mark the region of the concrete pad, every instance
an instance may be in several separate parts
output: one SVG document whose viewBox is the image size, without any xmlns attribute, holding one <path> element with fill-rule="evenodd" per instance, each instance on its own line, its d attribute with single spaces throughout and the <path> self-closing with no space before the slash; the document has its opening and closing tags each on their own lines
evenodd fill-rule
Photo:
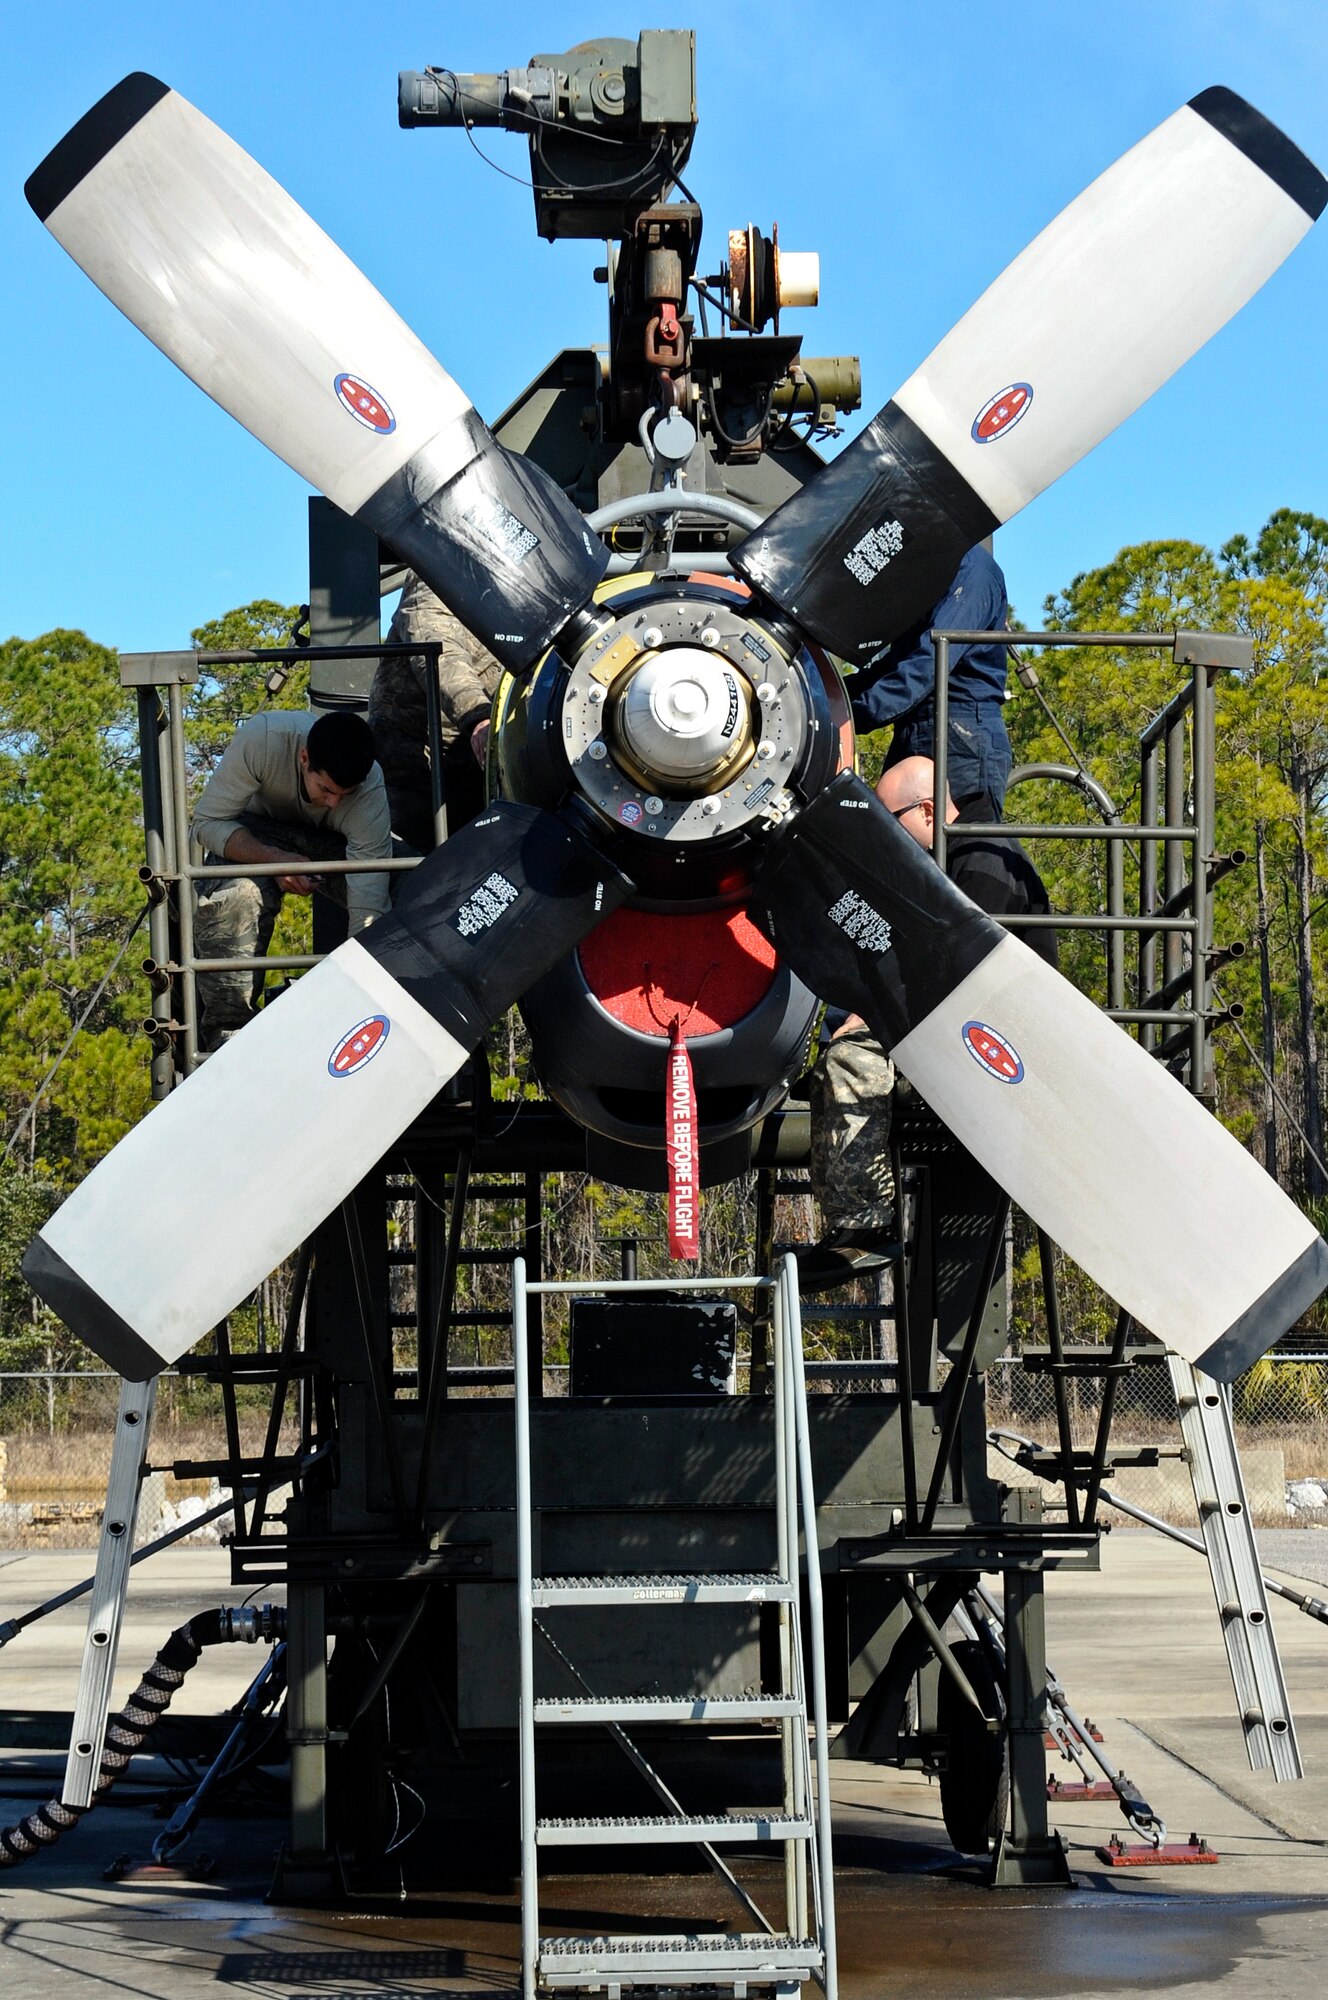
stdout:
<svg viewBox="0 0 1328 2000">
<path fill-rule="evenodd" d="M 132 1573 L 113 1692 L 116 1706 L 127 1698 L 171 1632 L 198 1612 L 243 1601 L 244 1593 L 231 1587 L 229 1553 L 222 1548 L 172 1546 L 137 1566 Z M 33 1624 L 0 1651 L 0 1710 L 72 1710 L 87 1621 L 86 1597 Z M 0 1563 L 0 1624 L 89 1577 L 95 1565 L 95 1550 L 45 1550 L 15 1553 Z M 262 1648 L 234 1645 L 207 1649 L 175 1697 L 172 1713 L 215 1714 L 239 1698 L 261 1664 Z M 284 1591 L 264 1588 L 255 1600 L 284 1601 Z"/>
<path fill-rule="evenodd" d="M 943 1834 L 936 1786 L 921 1774 L 848 1763 L 833 1766 L 842 1996 L 851 2000 L 1114 2000 L 1129 1992 L 1211 2000 L 1215 1989 L 1239 2000 L 1319 2000 L 1328 1953 L 1328 1629 L 1279 1604 L 1273 1613 L 1311 1775 L 1303 1785 L 1279 1786 L 1247 1769 L 1206 1568 L 1201 1559 L 1143 1531 L 1116 1531 L 1105 1541 L 1103 1573 L 1049 1576 L 1049 1653 L 1077 1708 L 1104 1728 L 1106 1754 L 1125 1768 L 1179 1837 L 1200 1831 L 1221 1853 L 1218 1867 L 1118 1874 L 1097 1863 L 1092 1849 L 1123 1823 L 1115 1807 L 1065 1805 L 1057 1813 L 1077 1876 L 1073 1890 L 987 1890 L 977 1863 L 958 1861 Z M 185 1855 L 215 1861 L 208 1882 L 102 1881 L 102 1871 L 122 1852 L 145 1858 L 162 1823 L 150 1810 L 151 1785 L 128 1784 L 53 1851 L 0 1878 L 0 1991 L 31 2000 L 106 2000 L 108 1989 L 168 2000 L 213 2000 L 220 1991 L 280 2000 L 318 1996 L 509 1994 L 516 1980 L 516 1884 L 510 1879 L 465 1883 L 464 1837 L 427 1823 L 410 1845 L 414 1876 L 348 1912 L 271 1909 L 262 1901 L 284 1823 L 259 1812 L 205 1822 Z M 731 1910 L 709 1874 L 563 1874 L 551 1869 L 541 1887 L 545 1920 L 556 1929 L 725 1927 Z M 207 1604 L 230 1600 L 224 1551 L 173 1550 L 137 1572 L 121 1666 L 134 1680 L 170 1628 Z M 0 1649 L 0 1706 L 69 1706 L 84 1622 L 75 1607 Z M 77 1553 L 45 1551 L 0 1570 L 0 1617 L 10 1615 L 86 1564 Z M 60 1758 L 28 1756 L 0 1761 L 0 1821 L 8 1824 L 59 1784 Z M 223 1648 L 182 1690 L 181 1702 L 223 1705 L 262 1661 L 250 1648 Z M 738 1870 L 773 1915 L 781 1902 L 777 1869 L 750 1858 Z M 1278 1541 L 1281 1560 L 1310 1567 L 1321 1538 L 1301 1530 Z"/>
</svg>

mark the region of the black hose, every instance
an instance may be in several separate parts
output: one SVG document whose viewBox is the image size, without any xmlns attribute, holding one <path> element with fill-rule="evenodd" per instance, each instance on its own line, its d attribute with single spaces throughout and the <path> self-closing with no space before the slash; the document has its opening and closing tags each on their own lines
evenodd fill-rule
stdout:
<svg viewBox="0 0 1328 2000">
<path fill-rule="evenodd" d="M 199 1614 L 171 1634 L 122 1711 L 109 1720 L 92 1803 L 96 1804 L 120 1777 L 172 1700 L 205 1646 L 237 1639 L 254 1639 L 260 1636 L 260 1615 L 246 1609 L 238 1613 L 219 1607 Z M 15 1866 L 53 1844 L 74 1827 L 91 1807 L 69 1807 L 57 1796 L 11 1828 L 0 1829 L 0 1869 Z M 265 1607 L 268 1621 L 273 1614 Z"/>
</svg>

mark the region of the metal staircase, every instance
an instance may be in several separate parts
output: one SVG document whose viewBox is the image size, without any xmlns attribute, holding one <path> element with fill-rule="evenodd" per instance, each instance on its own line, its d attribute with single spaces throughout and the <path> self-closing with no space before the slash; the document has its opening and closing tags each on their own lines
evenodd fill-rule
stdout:
<svg viewBox="0 0 1328 2000">
<path fill-rule="evenodd" d="M 742 1997 L 755 1990 L 793 1997 L 811 1979 L 835 2000 L 836 1982 L 825 1678 L 820 1578 L 796 1275 L 791 1256 L 774 1278 L 528 1284 L 523 1260 L 514 1263 L 513 1301 L 517 1482 L 522 1890 L 522 1994 L 528 2000 L 543 1992 L 601 1992 L 610 2000 L 635 1987 L 662 1992 L 703 1986 Z M 717 1289 L 769 1291 L 773 1305 L 773 1460 L 777 1555 L 775 1571 L 746 1574 L 685 1573 L 547 1577 L 534 1575 L 528 1299 L 551 1292 L 651 1293 Z M 675 1606 L 680 1616 L 696 1604 L 778 1605 L 780 1673 L 777 1691 L 753 1695 L 637 1696 L 594 1691 L 537 1617 L 546 1607 Z M 757 1928 L 721 1933 L 672 1932 L 660 1935 L 540 1936 L 538 1863 L 540 1847 L 599 1847 L 696 1843 Z M 779 1725 L 784 1796 L 778 1809 L 689 1815 L 626 1731 L 626 1725 L 734 1723 Z M 603 1724 L 667 1810 L 652 1817 L 540 1818 L 537 1809 L 537 1734 L 547 1726 Z M 725 1843 L 783 1846 L 785 1895 L 782 1930 L 772 1925 L 717 1850 Z M 535 1638 L 548 1645 L 583 1692 L 576 1696 L 535 1697 Z M 805 1541 L 811 1672 L 808 1686 L 799 1613 L 799 1525 Z M 808 1733 L 809 1695 L 815 1730 L 815 1804 Z"/>
</svg>

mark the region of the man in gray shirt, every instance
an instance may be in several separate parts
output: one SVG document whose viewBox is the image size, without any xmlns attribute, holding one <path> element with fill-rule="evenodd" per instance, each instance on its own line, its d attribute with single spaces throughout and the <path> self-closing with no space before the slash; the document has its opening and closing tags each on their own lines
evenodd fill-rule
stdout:
<svg viewBox="0 0 1328 2000">
<path fill-rule="evenodd" d="M 312 877 L 302 871 L 305 860 L 380 860 L 390 855 L 391 833 L 386 791 L 369 726 L 356 714 L 271 711 L 242 722 L 198 799 L 191 830 L 211 861 L 290 864 L 289 873 L 211 881 L 200 886 L 195 915 L 195 952 L 201 958 L 264 956 L 285 894 L 326 893 L 347 907 L 352 934 L 389 909 L 389 878 L 385 872 Z M 213 1049 L 249 1020 L 261 996 L 263 972 L 241 969 L 199 975 L 203 1049 Z"/>
</svg>

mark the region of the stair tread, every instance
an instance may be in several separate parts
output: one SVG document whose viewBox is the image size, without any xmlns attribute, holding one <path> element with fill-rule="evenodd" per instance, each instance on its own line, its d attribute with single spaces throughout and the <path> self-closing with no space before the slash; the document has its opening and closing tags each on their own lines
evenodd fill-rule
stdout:
<svg viewBox="0 0 1328 2000">
<path fill-rule="evenodd" d="M 533 1702 L 536 1716 L 576 1711 L 591 1720 L 597 1710 L 630 1710 L 637 1719 L 647 1719 L 652 1716 L 679 1716 L 686 1713 L 719 1715 L 722 1710 L 738 1715 L 783 1717 L 805 1713 L 804 1702 L 792 1695 L 743 1694 L 716 1696 L 689 1695 L 675 1696 L 635 1696 L 631 1695 L 540 1697 Z"/>
<path fill-rule="evenodd" d="M 731 1587 L 766 1587 L 779 1584 L 782 1580 L 774 1571 L 738 1572 L 660 1571 L 662 1572 L 535 1576 L 532 1580 L 536 1587 L 553 1588 L 571 1588 L 607 1586 L 640 1588 L 685 1586 L 692 1584 Z"/>
<path fill-rule="evenodd" d="M 607 1834 L 627 1842 L 647 1844 L 653 1841 L 692 1841 L 811 1838 L 813 1827 L 808 1816 L 775 1811 L 723 1814 L 636 1816 L 565 1816 L 541 1818 L 536 1823 L 537 1838 L 546 1844 L 576 1844 L 557 1837 Z"/>
<path fill-rule="evenodd" d="M 769 1936 L 763 1933 L 719 1934 L 670 1933 L 652 1936 L 631 1934 L 590 1937 L 547 1937 L 540 1940 L 540 1960 L 559 1960 L 662 1955 L 758 1963 L 774 1958 L 820 1963 L 821 1948 L 814 1939 L 796 1939 L 788 1935 Z"/>
<path fill-rule="evenodd" d="M 773 1810 L 691 1815 L 665 1814 L 658 1815 L 590 1816 L 552 1816 L 541 1819 L 536 1823 L 542 1827 L 603 1826 L 666 1826 L 720 1823 L 740 1824 L 754 1822 L 773 1824 L 807 1824 L 806 1816 Z"/>
</svg>

